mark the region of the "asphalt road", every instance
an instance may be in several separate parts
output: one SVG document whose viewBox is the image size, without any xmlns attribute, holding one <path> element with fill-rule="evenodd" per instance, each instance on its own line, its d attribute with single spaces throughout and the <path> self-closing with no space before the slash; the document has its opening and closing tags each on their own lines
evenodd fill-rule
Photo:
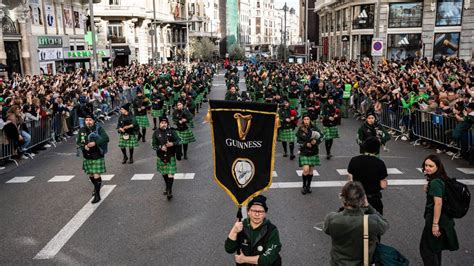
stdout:
<svg viewBox="0 0 474 266">
<path fill-rule="evenodd" d="M 92 186 L 82 169 L 82 159 L 75 157 L 75 145 L 73 139 L 38 155 L 17 168 L 10 166 L 0 172 L 0 264 L 50 264 L 173 265 L 234 265 L 233 256 L 225 253 L 224 242 L 235 220 L 236 208 L 230 199 L 213 181 L 213 166 L 209 124 L 204 124 L 207 103 L 196 117 L 194 132 L 198 141 L 190 145 L 187 161 L 178 162 L 178 170 L 182 179 L 174 181 L 174 199 L 168 202 L 162 194 L 164 183 L 155 166 L 156 155 L 150 143 L 151 129 L 147 133 L 147 142 L 140 144 L 135 153 L 135 164 L 122 166 L 117 135 L 114 130 L 116 118 L 105 126 L 111 139 L 106 159 L 107 173 L 114 176 L 104 183 L 104 191 L 109 193 L 97 207 L 90 204 Z M 338 197 L 341 188 L 337 182 L 327 183 L 329 187 L 313 187 L 313 194 L 303 196 L 295 183 L 299 181 L 297 160 L 283 159 L 281 146 L 277 142 L 274 185 L 267 193 L 269 210 L 267 217 L 278 226 L 281 238 L 283 263 L 289 265 L 329 265 L 330 237 L 321 232 L 322 223 L 327 213 L 338 209 L 341 204 Z M 395 172 L 388 178 L 400 180 L 404 185 L 391 186 L 383 193 L 384 211 L 391 228 L 382 238 L 384 243 L 394 246 L 409 259 L 412 265 L 421 265 L 418 247 L 424 222 L 423 215 L 425 195 L 420 184 L 424 177 L 419 171 L 423 158 L 434 151 L 416 147 L 401 141 L 389 141 L 390 151 L 382 153 L 382 160 Z M 319 174 L 313 181 L 345 181 L 346 177 L 338 172 L 346 168 L 351 157 L 358 155 L 358 147 L 355 142 L 355 133 L 361 122 L 345 118 L 340 128 L 341 138 L 334 141 L 333 150 L 334 158 L 329 161 L 322 157 L 322 165 L 316 168 Z M 454 252 L 443 252 L 443 265 L 474 265 L 474 230 L 474 210 L 465 217 L 455 222 L 461 249 Z M 446 155 L 442 155 L 449 175 L 461 179 L 473 180 L 474 176 L 462 172 L 456 168 L 472 168 L 463 160 L 451 161 Z M 217 75 L 210 95 L 211 99 L 223 99 L 225 92 L 223 75 Z M 15 183 L 15 177 L 30 177 L 26 183 Z M 139 174 L 154 174 L 153 179 Z M 57 180 L 62 182 L 49 182 L 55 175 Z M 324 145 L 320 146 L 324 155 Z"/>
</svg>

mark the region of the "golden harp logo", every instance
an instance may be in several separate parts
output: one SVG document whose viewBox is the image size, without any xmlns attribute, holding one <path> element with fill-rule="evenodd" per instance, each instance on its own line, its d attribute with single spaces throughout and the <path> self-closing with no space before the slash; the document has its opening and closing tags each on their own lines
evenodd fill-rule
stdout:
<svg viewBox="0 0 474 266">
<path fill-rule="evenodd" d="M 250 129 L 251 125 L 251 123 L 252 115 L 243 115 L 239 113 L 234 114 L 234 117 L 237 121 L 238 130 L 239 138 L 243 141 L 244 141 Z"/>
<path fill-rule="evenodd" d="M 232 169 L 232 174 L 237 184 L 240 188 L 243 188 L 247 186 L 253 178 L 255 173 L 255 169 L 254 165 L 252 161 L 246 158 L 238 158 L 233 162 Z"/>
</svg>

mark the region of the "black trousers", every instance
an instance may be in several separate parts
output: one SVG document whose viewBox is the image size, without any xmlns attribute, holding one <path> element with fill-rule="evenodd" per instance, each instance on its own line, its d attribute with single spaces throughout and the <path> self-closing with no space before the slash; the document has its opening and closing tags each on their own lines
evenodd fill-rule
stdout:
<svg viewBox="0 0 474 266">
<path fill-rule="evenodd" d="M 380 192 L 376 194 L 368 194 L 367 197 L 368 203 L 378 212 L 382 215 L 383 215 L 383 209 L 382 196 Z"/>
<path fill-rule="evenodd" d="M 424 266 L 441 266 L 441 261 L 442 255 L 441 251 L 437 252 L 433 252 L 429 246 L 428 239 L 429 235 L 427 234 L 431 234 L 431 228 L 424 228 L 420 243 L 420 254 L 422 258 Z"/>
</svg>

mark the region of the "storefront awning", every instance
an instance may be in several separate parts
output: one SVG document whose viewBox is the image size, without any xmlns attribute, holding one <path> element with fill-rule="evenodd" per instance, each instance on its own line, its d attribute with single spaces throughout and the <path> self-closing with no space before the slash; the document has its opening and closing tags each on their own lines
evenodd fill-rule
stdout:
<svg viewBox="0 0 474 266">
<path fill-rule="evenodd" d="M 130 55 L 131 54 L 131 50 L 130 50 L 129 46 L 113 46 L 112 49 L 113 49 L 116 56 L 126 55 Z"/>
</svg>

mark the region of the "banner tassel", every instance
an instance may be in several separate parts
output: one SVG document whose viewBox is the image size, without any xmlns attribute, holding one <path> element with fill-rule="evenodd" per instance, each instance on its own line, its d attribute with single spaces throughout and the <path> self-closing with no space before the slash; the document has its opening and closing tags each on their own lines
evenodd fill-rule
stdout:
<svg viewBox="0 0 474 266">
<path fill-rule="evenodd" d="M 212 123 L 212 119 L 211 112 L 209 109 L 205 117 L 204 121 L 206 121 L 208 123 Z"/>
</svg>

